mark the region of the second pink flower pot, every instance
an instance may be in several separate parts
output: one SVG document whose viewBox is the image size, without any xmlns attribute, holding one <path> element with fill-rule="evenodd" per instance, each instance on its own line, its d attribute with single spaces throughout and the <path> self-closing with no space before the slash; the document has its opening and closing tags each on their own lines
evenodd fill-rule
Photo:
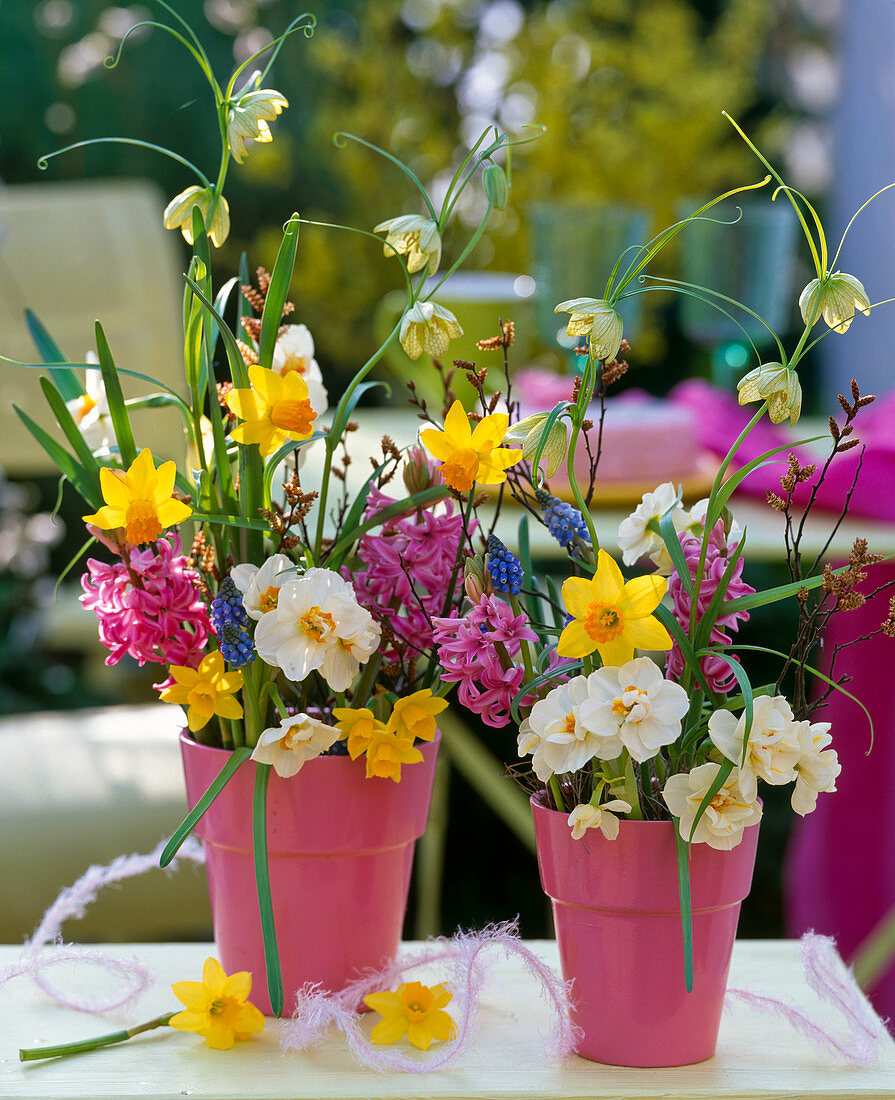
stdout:
<svg viewBox="0 0 895 1100">
<path fill-rule="evenodd" d="M 610 842 L 596 828 L 573 841 L 566 814 L 544 807 L 536 794 L 532 800 L 541 884 L 551 900 L 563 976 L 572 980 L 573 1021 L 581 1031 L 576 1053 L 590 1060 L 623 1066 L 666 1067 L 700 1062 L 714 1055 L 741 902 L 750 890 L 759 825 L 745 829 L 741 844 L 729 851 L 718 851 L 705 844 L 691 845 L 690 870 L 693 923 L 694 984 L 692 992 L 686 992 L 674 829 L 672 822 L 621 821 L 618 839 Z"/>
<path fill-rule="evenodd" d="M 424 761 L 403 766 L 401 782 L 378 778 L 366 779 L 364 758 L 353 761 L 348 756 L 324 756 L 307 762 L 297 775 L 285 780 L 271 772 L 267 800 L 267 830 L 272 902 L 284 982 L 286 1012 L 293 1010 L 295 990 L 311 981 L 335 992 L 365 969 L 381 965 L 396 954 L 401 935 L 415 843 L 426 827 L 439 743 L 438 738 L 420 746 Z M 252 1001 L 267 1015 L 270 1011 L 253 857 L 252 808 L 256 763 L 245 762 L 197 825 L 195 832 L 203 840 L 216 944 L 220 961 L 228 974 L 246 969 L 253 974 Z M 200 745 L 184 732 L 181 743 L 189 806 L 194 806 L 227 761 L 228 752 Z"/>
</svg>

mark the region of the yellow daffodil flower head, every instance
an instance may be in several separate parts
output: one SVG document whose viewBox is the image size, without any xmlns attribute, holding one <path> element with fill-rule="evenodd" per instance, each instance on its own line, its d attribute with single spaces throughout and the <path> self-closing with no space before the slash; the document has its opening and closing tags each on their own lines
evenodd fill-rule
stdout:
<svg viewBox="0 0 895 1100">
<path fill-rule="evenodd" d="M 437 468 L 446 483 L 458 492 L 470 491 L 476 481 L 482 484 L 500 484 L 506 480 L 506 470 L 522 458 L 522 450 L 501 447 L 508 428 L 508 415 L 499 413 L 485 416 L 478 422 L 473 430 L 461 402 L 456 400 L 445 418 L 444 430 L 427 429 L 420 432 L 420 441 L 441 464 Z"/>
<path fill-rule="evenodd" d="M 741 378 L 737 384 L 739 405 L 743 405 L 755 401 L 767 401 L 769 415 L 772 422 L 778 423 L 788 417 L 793 426 L 800 417 L 802 398 L 802 392 L 798 375 L 795 370 L 778 362 L 771 362 L 754 369 Z"/>
<path fill-rule="evenodd" d="M 435 737 L 437 730 L 436 716 L 447 708 L 448 704 L 447 700 L 433 695 L 431 689 L 423 689 L 396 701 L 387 727 L 394 731 L 399 738 L 409 738 L 412 744 L 414 739 L 430 741 Z"/>
<path fill-rule="evenodd" d="M 840 272 L 834 272 L 821 279 L 815 278 L 804 289 L 799 298 L 799 307 L 805 325 L 812 325 L 822 316 L 829 328 L 838 333 L 846 333 L 857 311 L 869 316 L 871 307 L 869 298 L 861 282 L 853 276 Z"/>
<path fill-rule="evenodd" d="M 307 383 L 299 372 L 291 371 L 282 376 L 271 370 L 256 365 L 249 368 L 250 388 L 234 388 L 226 397 L 228 408 L 245 423 L 238 425 L 231 433 L 233 440 L 246 445 L 258 445 L 261 456 L 268 457 L 288 440 L 302 440 L 310 437 L 317 414 L 310 401 Z"/>
<path fill-rule="evenodd" d="M 173 497 L 176 469 L 174 461 L 163 462 L 156 470 L 149 448 L 144 448 L 126 472 L 104 466 L 100 470 L 100 485 L 105 503 L 95 514 L 82 517 L 84 521 L 102 530 L 125 529 L 127 541 L 136 545 L 153 542 L 165 529 L 181 522 L 192 514 L 192 509 L 185 503 Z"/>
<path fill-rule="evenodd" d="M 268 123 L 276 118 L 289 104 L 285 97 L 275 89 L 255 89 L 244 91 L 229 103 L 227 130 L 228 142 L 232 156 L 238 163 L 242 163 L 248 152 L 245 141 L 252 140 L 264 143 L 272 141 L 272 135 Z M 260 72 L 255 72 L 245 87 L 251 89 L 257 84 L 260 78 Z"/>
<path fill-rule="evenodd" d="M 176 682 L 161 692 L 160 701 L 178 704 L 187 707 L 187 721 L 189 729 L 194 732 L 204 727 L 214 715 L 230 719 L 242 719 L 243 709 L 239 701 L 232 694 L 243 686 L 243 673 L 238 670 L 225 671 L 224 658 L 218 650 L 204 656 L 197 670 L 184 666 L 170 666 L 170 673 Z"/>
<path fill-rule="evenodd" d="M 410 275 L 428 267 L 428 275 L 434 275 L 440 264 L 442 245 L 436 221 L 417 215 L 405 215 L 379 223 L 374 229 L 375 233 L 385 232 L 387 235 L 383 250 L 385 256 L 391 256 L 397 253 L 407 256 L 407 269 Z"/>
<path fill-rule="evenodd" d="M 340 739 L 347 739 L 347 746 L 349 754 L 352 760 L 356 759 L 367 749 L 373 738 L 374 734 L 385 730 L 384 724 L 374 716 L 373 712 L 368 708 L 334 708 L 332 713 L 336 721 L 337 728 L 340 732 Z"/>
<path fill-rule="evenodd" d="M 259 1009 L 247 1000 L 251 990 L 252 975 L 245 970 L 228 976 L 219 962 L 212 957 L 204 962 L 202 982 L 182 981 L 171 984 L 173 993 L 187 1008 L 170 1018 L 170 1026 L 178 1030 L 194 1032 L 203 1037 L 208 1047 L 219 1050 L 231 1049 L 237 1040 L 246 1040 L 252 1034 L 262 1032 L 266 1021 Z"/>
<path fill-rule="evenodd" d="M 555 307 L 554 312 L 567 312 L 571 314 L 566 331 L 571 336 L 589 335 L 591 352 L 596 359 L 605 360 L 613 360 L 619 349 L 623 333 L 623 324 L 621 316 L 613 309 L 609 301 L 603 299 L 579 298 L 560 303 Z"/>
<path fill-rule="evenodd" d="M 402 320 L 399 335 L 400 342 L 407 355 L 412 359 L 417 359 L 424 353 L 432 357 L 440 357 L 446 353 L 451 339 L 456 339 L 462 335 L 463 331 L 454 314 L 433 302 L 428 301 L 417 303 L 406 312 Z"/>
<path fill-rule="evenodd" d="M 371 738 L 366 748 L 366 778 L 388 778 L 400 783 L 402 765 L 423 761 L 422 753 L 413 746 L 411 738 L 398 736 L 395 732 L 380 725 L 373 730 Z"/>
<path fill-rule="evenodd" d="M 397 990 L 370 994 L 364 998 L 366 1004 L 383 1017 L 373 1028 L 370 1038 L 373 1043 L 381 1045 L 395 1043 L 406 1036 L 411 1043 L 420 1049 L 427 1051 L 433 1040 L 446 1041 L 456 1035 L 456 1027 L 450 1015 L 443 1010 L 452 998 L 452 994 L 442 983 L 430 987 L 418 982 L 409 982 L 399 986 Z"/>
<path fill-rule="evenodd" d="M 619 568 L 610 555 L 601 549 L 598 553 L 597 569 L 593 579 L 573 577 L 566 579 L 562 587 L 562 598 L 567 611 L 573 617 L 560 636 L 556 651 L 560 656 L 578 658 L 598 651 L 604 666 L 621 666 L 633 658 L 634 650 L 669 650 L 673 642 L 665 628 L 652 614 L 665 594 L 667 583 L 666 578 L 654 575 L 642 576 L 626 582 Z"/>
<path fill-rule="evenodd" d="M 220 247 L 228 237 L 230 228 L 229 206 L 223 195 L 219 196 L 209 225 L 209 212 L 212 200 L 212 193 L 210 189 L 194 185 L 187 188 L 172 199 L 164 211 L 163 222 L 166 229 L 180 229 L 184 238 L 191 246 L 194 242 L 192 223 L 192 209 L 198 207 L 202 215 L 209 238 L 216 247 Z"/>
<path fill-rule="evenodd" d="M 509 427 L 505 436 L 504 443 L 521 447 L 522 459 L 533 462 L 545 430 L 549 413 L 539 413 L 522 419 Z M 546 477 L 553 477 L 565 457 L 568 443 L 568 432 L 566 426 L 561 420 L 556 419 L 550 428 L 540 460 L 546 464 Z"/>
</svg>

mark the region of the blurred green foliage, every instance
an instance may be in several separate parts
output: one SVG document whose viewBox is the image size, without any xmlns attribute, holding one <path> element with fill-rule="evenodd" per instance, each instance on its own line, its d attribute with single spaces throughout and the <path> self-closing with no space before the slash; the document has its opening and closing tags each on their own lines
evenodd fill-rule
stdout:
<svg viewBox="0 0 895 1100">
<path fill-rule="evenodd" d="M 664 223 L 681 197 L 704 194 L 756 177 L 755 164 L 719 113 L 724 107 L 742 119 L 761 101 L 757 77 L 774 9 L 770 0 L 733 0 L 717 7 L 683 0 L 530 0 L 524 4 L 457 0 L 330 0 L 317 9 L 318 32 L 310 42 L 298 34 L 287 42 L 267 82 L 285 93 L 291 105 L 274 126 L 275 142 L 255 148 L 242 166 L 233 165 L 226 189 L 234 223 L 231 238 L 217 256 L 221 278 L 232 273 L 244 248 L 252 265 L 272 263 L 282 224 L 295 209 L 310 218 L 370 227 L 385 218 L 416 209 L 416 198 L 395 168 L 366 149 L 334 145 L 333 133 L 343 129 L 391 150 L 435 188 L 481 120 L 495 119 L 508 130 L 532 123 L 547 127 L 544 136 L 515 155 L 510 208 L 495 218 L 469 265 L 522 271 L 528 267 L 525 209 L 533 200 L 644 203 Z M 139 174 L 152 177 L 172 196 L 194 180 L 175 162 L 134 146 L 99 145 L 67 152 L 40 174 L 36 159 L 56 147 L 102 135 L 134 136 L 179 151 L 213 174 L 219 155 L 209 92 L 196 66 L 176 41 L 159 30 L 140 30 L 125 43 L 121 64 L 108 71 L 101 60 L 116 50 L 127 27 L 144 18 L 171 20 L 159 5 L 110 6 L 107 0 L 45 0 L 0 5 L 0 177 L 9 182 Z M 370 240 L 333 230 L 305 228 L 292 292 L 299 320 L 310 324 L 323 362 L 349 373 L 374 345 L 371 318 L 384 293 L 397 284 L 397 272 Z M 259 4 L 254 0 L 181 0 L 176 7 L 198 30 L 220 77 L 301 11 L 296 3 Z M 478 221 L 475 191 L 459 213 L 468 222 Z"/>
</svg>

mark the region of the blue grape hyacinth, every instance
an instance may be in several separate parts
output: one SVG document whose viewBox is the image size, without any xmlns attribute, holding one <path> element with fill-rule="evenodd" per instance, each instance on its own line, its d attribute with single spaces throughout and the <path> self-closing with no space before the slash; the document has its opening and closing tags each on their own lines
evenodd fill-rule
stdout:
<svg viewBox="0 0 895 1100">
<path fill-rule="evenodd" d="M 567 548 L 573 543 L 576 536 L 587 542 L 591 541 L 587 525 L 581 512 L 570 504 L 562 501 L 542 489 L 537 489 L 536 498 L 542 510 L 548 531 L 562 547 Z"/>
<path fill-rule="evenodd" d="M 519 561 L 496 535 L 492 534 L 489 538 L 487 567 L 490 574 L 495 591 L 512 595 L 516 595 L 520 592 L 524 577 L 522 567 Z"/>
</svg>

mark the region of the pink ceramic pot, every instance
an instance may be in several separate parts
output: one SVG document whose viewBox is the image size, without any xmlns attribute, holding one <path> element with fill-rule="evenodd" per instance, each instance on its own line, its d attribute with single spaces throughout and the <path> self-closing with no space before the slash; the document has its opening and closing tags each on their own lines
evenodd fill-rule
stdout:
<svg viewBox="0 0 895 1100">
<path fill-rule="evenodd" d="M 292 779 L 270 774 L 267 804 L 267 829 L 272 902 L 283 975 L 286 1013 L 292 1011 L 295 991 L 306 982 L 320 982 L 326 989 L 338 990 L 365 968 L 378 966 L 395 955 L 401 937 L 415 842 L 425 831 L 439 743 L 439 739 L 419 746 L 425 761 L 404 766 L 400 783 L 381 778 L 365 779 L 365 759 L 352 760 L 348 756 L 320 757 L 308 762 Z M 256 764 L 250 760 L 242 765 L 194 830 L 203 839 L 216 944 L 221 963 L 227 972 L 247 970 L 253 974 L 252 1002 L 270 1015 L 253 857 L 252 806 Z M 200 745 L 183 732 L 181 742 L 189 806 L 193 807 L 226 763 L 228 752 Z"/>
<path fill-rule="evenodd" d="M 714 1055 L 741 902 L 750 890 L 759 825 L 746 828 L 741 844 L 727 853 L 702 844 L 691 845 L 690 871 L 693 917 L 694 991 L 686 992 L 674 829 L 672 822 L 621 821 L 618 839 L 610 842 L 596 829 L 573 841 L 566 814 L 542 806 L 537 795 L 531 797 L 542 887 L 551 898 L 563 977 L 573 980 L 573 1022 L 582 1030 L 576 1053 L 590 1060 L 623 1066 L 666 1067 L 700 1062 Z"/>
</svg>

